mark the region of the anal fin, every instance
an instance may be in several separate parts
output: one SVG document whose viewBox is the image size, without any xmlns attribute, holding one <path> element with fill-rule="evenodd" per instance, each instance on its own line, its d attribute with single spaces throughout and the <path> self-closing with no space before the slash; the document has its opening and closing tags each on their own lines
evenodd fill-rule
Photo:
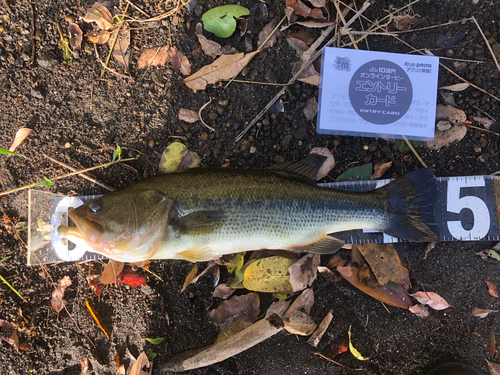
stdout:
<svg viewBox="0 0 500 375">
<path fill-rule="evenodd" d="M 177 256 L 178 259 L 183 259 L 194 263 L 195 262 L 209 261 L 213 258 L 213 254 L 210 248 L 207 247 L 205 248 L 196 249 L 192 250 L 188 250 L 178 253 Z"/>
<path fill-rule="evenodd" d="M 345 243 L 341 240 L 331 236 L 326 235 L 317 241 L 307 244 L 293 247 L 287 250 L 298 252 L 310 252 L 320 254 L 328 254 L 333 253 L 341 248 Z"/>
</svg>

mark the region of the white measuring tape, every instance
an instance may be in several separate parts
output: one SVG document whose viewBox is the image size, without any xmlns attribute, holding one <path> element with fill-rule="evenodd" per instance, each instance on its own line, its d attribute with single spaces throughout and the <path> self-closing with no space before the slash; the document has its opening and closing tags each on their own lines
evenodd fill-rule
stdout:
<svg viewBox="0 0 500 375">
<path fill-rule="evenodd" d="M 463 177 L 444 177 L 436 178 L 437 190 L 435 201 L 435 214 L 438 230 L 442 241 L 475 241 L 479 240 L 500 241 L 500 223 L 500 177 L 492 176 L 467 176 Z M 66 240 L 61 240 L 57 232 L 57 227 L 62 224 L 66 225 L 68 220 L 67 211 L 99 196 L 65 197 L 41 191 L 30 190 L 28 250 L 28 265 L 34 265 L 67 261 L 82 261 L 100 259 L 104 257 L 80 247 L 71 247 Z M 347 243 L 387 243 L 400 242 L 398 238 L 378 232 L 358 230 L 334 234 Z M 363 192 L 375 189 L 388 183 L 392 180 L 376 180 L 374 181 L 353 181 L 319 184 L 319 186 L 342 190 Z M 44 234 L 40 230 L 40 223 L 50 225 L 50 234 Z"/>
</svg>

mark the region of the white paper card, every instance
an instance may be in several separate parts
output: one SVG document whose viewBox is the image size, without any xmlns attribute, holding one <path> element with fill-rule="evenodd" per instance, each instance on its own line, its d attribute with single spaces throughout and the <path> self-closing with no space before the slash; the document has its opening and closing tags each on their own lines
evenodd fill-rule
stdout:
<svg viewBox="0 0 500 375">
<path fill-rule="evenodd" d="M 404 134 L 408 139 L 421 140 L 432 140 L 434 136 L 439 58 L 431 56 L 419 56 L 338 48 L 324 48 L 323 56 L 317 125 L 317 132 L 321 134 L 334 134 L 392 138 L 401 138 Z"/>
</svg>

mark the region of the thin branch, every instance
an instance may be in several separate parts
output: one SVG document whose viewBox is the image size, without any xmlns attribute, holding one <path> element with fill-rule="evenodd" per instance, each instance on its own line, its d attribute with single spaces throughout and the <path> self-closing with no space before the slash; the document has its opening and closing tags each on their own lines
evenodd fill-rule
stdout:
<svg viewBox="0 0 500 375">
<path fill-rule="evenodd" d="M 409 140 L 403 134 L 403 138 L 408 146 L 420 162 L 423 166 L 425 168 L 427 168 L 427 166 L 426 164 L 419 155 L 416 151 L 415 149 Z"/>
<path fill-rule="evenodd" d="M 215 132 L 215 129 L 210 126 L 204 122 L 204 121 L 201 114 L 202 110 L 209 104 L 211 103 L 212 99 L 211 97 L 209 101 L 210 102 L 205 103 L 200 109 L 198 113 L 199 115 L 200 120 L 204 126 L 211 130 Z"/>
<path fill-rule="evenodd" d="M 493 51 L 491 46 L 481 28 L 479 24 L 474 16 L 472 16 L 472 18 L 480 32 L 491 55 L 492 56 L 498 70 L 500 73 L 500 66 L 494 52 Z"/>
</svg>

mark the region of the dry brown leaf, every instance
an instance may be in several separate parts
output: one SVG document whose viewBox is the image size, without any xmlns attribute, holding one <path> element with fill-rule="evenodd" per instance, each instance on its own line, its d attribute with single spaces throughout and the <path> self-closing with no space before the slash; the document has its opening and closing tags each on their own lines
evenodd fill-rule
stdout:
<svg viewBox="0 0 500 375">
<path fill-rule="evenodd" d="M 475 317 L 484 318 L 490 314 L 491 313 L 497 312 L 500 310 L 496 310 L 484 309 L 474 308 L 471 314 L 471 316 Z"/>
<path fill-rule="evenodd" d="M 225 284 L 222 284 L 217 286 L 212 295 L 212 298 L 220 298 L 225 300 L 229 298 L 235 290 L 236 289 L 231 289 L 230 287 Z"/>
<path fill-rule="evenodd" d="M 69 42 L 72 48 L 76 50 L 80 50 L 81 48 L 82 38 L 83 34 L 82 31 L 78 25 L 79 24 L 73 23 L 68 24 L 68 28 Z"/>
<path fill-rule="evenodd" d="M 488 287 L 488 291 L 490 295 L 496 298 L 499 298 L 497 288 L 494 284 L 488 281 L 485 281 Z"/>
<path fill-rule="evenodd" d="M 472 116 L 471 119 L 477 122 L 482 125 L 487 129 L 489 129 L 491 125 L 497 122 L 497 121 L 491 119 L 486 117 L 476 116 Z"/>
<path fill-rule="evenodd" d="M 137 63 L 137 69 L 144 69 L 150 66 L 164 66 L 167 61 L 169 57 L 169 53 L 170 46 L 167 45 L 162 47 L 157 47 L 144 51 L 141 55 Z"/>
<path fill-rule="evenodd" d="M 182 81 L 188 87 L 194 90 L 204 90 L 208 84 L 212 84 L 222 80 L 227 80 L 237 75 L 247 64 L 254 55 L 260 51 L 255 51 L 245 55 L 244 53 L 240 53 L 232 55 L 223 55 L 221 56 L 211 64 L 204 67 L 194 74 L 186 78 Z"/>
<path fill-rule="evenodd" d="M 300 291 L 308 287 L 313 283 L 317 276 L 317 270 L 320 263 L 320 254 L 308 253 L 301 258 L 296 262 L 289 267 L 288 268 L 290 276 L 289 281 L 293 291 L 294 292 Z"/>
<path fill-rule="evenodd" d="M 136 360 L 131 369 L 129 375 L 147 375 L 151 374 L 152 367 L 149 361 L 145 352 L 142 352 Z M 145 367 L 150 370 L 147 371 L 143 371 L 144 366 Z"/>
<path fill-rule="evenodd" d="M 193 267 L 186 277 L 180 292 L 181 293 L 190 285 L 195 278 L 197 274 L 198 270 L 198 265 L 196 262 Z"/>
<path fill-rule="evenodd" d="M 23 128 L 18 129 L 18 130 L 15 135 L 11 145 L 9 148 L 9 152 L 14 152 L 31 133 L 33 129 L 23 127 Z"/>
<path fill-rule="evenodd" d="M 276 42 L 279 35 L 279 31 L 277 30 L 262 47 L 262 44 L 271 34 L 274 29 L 276 24 L 276 20 L 272 20 L 263 28 L 259 34 L 258 43 L 259 48 L 262 49 L 269 48 L 273 46 Z"/>
<path fill-rule="evenodd" d="M 420 15 L 412 15 L 406 14 L 404 15 L 396 16 L 392 18 L 392 22 L 388 25 L 387 29 L 389 32 L 398 30 L 405 32 L 410 30 L 414 28 L 421 23 L 425 21 L 427 17 L 420 18 Z"/>
<path fill-rule="evenodd" d="M 409 295 L 413 296 L 419 303 L 427 305 L 436 310 L 443 310 L 449 307 L 453 307 L 446 302 L 446 300 L 436 293 L 432 292 L 426 292 L 421 291 Z"/>
<path fill-rule="evenodd" d="M 98 31 L 100 32 L 95 31 L 87 33 L 86 35 L 89 41 L 95 44 L 103 44 L 107 43 L 111 36 L 112 32 L 104 30 Z"/>
<path fill-rule="evenodd" d="M 283 321 L 286 329 L 289 333 L 298 335 L 307 336 L 313 333 L 317 326 L 310 316 L 304 312 L 296 310 L 289 314 L 287 312 L 283 317 Z"/>
<path fill-rule="evenodd" d="M 266 313 L 266 317 L 270 316 L 272 314 L 276 314 L 280 317 L 282 318 L 285 313 L 288 309 L 290 305 L 290 301 L 284 300 L 280 300 L 278 301 L 273 303 L 268 309 Z"/>
<path fill-rule="evenodd" d="M 91 8 L 83 18 L 84 21 L 88 23 L 93 22 L 97 23 L 97 24 L 101 30 L 109 30 L 114 27 L 113 22 L 113 17 L 108 9 L 101 3 L 95 2 Z"/>
<path fill-rule="evenodd" d="M 193 110 L 183 108 L 179 108 L 179 120 L 181 120 L 189 123 L 193 123 L 200 120 L 199 115 L 199 113 Z"/>
<path fill-rule="evenodd" d="M 196 24 L 196 33 L 202 49 L 205 54 L 210 57 L 215 58 L 223 54 L 222 47 L 219 43 L 208 39 L 203 35 L 203 27 L 201 23 Z"/>
<path fill-rule="evenodd" d="M 330 281 L 334 282 L 338 282 L 343 278 L 337 272 L 337 274 L 332 271 L 329 268 L 321 266 L 319 267 L 318 268 L 318 272 L 321 273 L 330 278 Z"/>
<path fill-rule="evenodd" d="M 425 318 L 429 316 L 429 312 L 427 308 L 423 305 L 419 304 L 414 305 L 409 307 L 409 311 L 418 316 L 422 318 Z"/>
<path fill-rule="evenodd" d="M 293 313 L 295 311 L 301 311 L 307 313 L 305 314 L 310 314 L 310 312 L 314 303 L 314 293 L 312 288 L 308 288 L 303 291 L 294 301 L 285 313 L 285 315 Z"/>
<path fill-rule="evenodd" d="M 312 120 L 316 114 L 318 110 L 318 103 L 315 97 L 312 97 L 306 102 L 306 106 L 304 107 L 303 112 L 307 120 Z"/>
<path fill-rule="evenodd" d="M 320 76 L 312 64 L 307 68 L 305 69 L 298 79 L 299 81 L 313 85 L 319 87 L 320 83 Z"/>
<path fill-rule="evenodd" d="M 327 27 L 332 25 L 336 22 L 334 21 L 330 21 L 312 20 L 307 20 L 303 21 L 297 21 L 293 23 L 296 24 L 307 27 L 312 28 L 320 28 Z"/>
<path fill-rule="evenodd" d="M 71 280 L 69 276 L 65 276 L 61 279 L 60 279 L 53 292 L 52 293 L 51 305 L 53 309 L 57 312 L 57 319 L 59 319 L 59 314 L 62 309 L 66 306 L 68 302 L 63 298 L 64 296 L 65 289 L 72 284 Z"/>
<path fill-rule="evenodd" d="M 247 317 L 257 317 L 260 305 L 260 300 L 257 293 L 249 293 L 249 294 L 238 296 L 234 296 L 224 302 L 217 308 L 211 311 L 208 315 L 215 323 L 220 324 L 231 318 L 235 317 L 237 315 Z"/>
<path fill-rule="evenodd" d="M 466 82 L 462 82 L 464 83 L 459 83 L 457 84 L 439 87 L 439 89 L 452 91 L 456 92 L 465 90 L 466 89 L 470 86 L 470 84 Z"/>
<path fill-rule="evenodd" d="M 331 170 L 332 170 L 335 165 L 335 161 L 333 156 L 332 154 L 327 147 L 315 147 L 308 153 L 311 154 L 316 154 L 324 156 L 327 158 L 323 163 L 318 171 L 316 175 L 316 180 L 318 181 L 327 176 Z"/>
<path fill-rule="evenodd" d="M 436 130 L 434 140 L 432 141 L 426 141 L 425 143 L 428 148 L 432 150 L 439 150 L 445 146 L 449 146 L 454 143 L 458 142 L 464 138 L 467 132 L 467 127 L 464 125 L 456 125 L 447 130 L 443 131 Z"/>
<path fill-rule="evenodd" d="M 329 311 L 320 324 L 316 330 L 311 336 L 307 342 L 309 344 L 316 348 L 317 348 L 318 345 L 321 339 L 328 328 L 333 318 L 333 316 L 332 311 Z"/>
<path fill-rule="evenodd" d="M 309 1 L 313 6 L 317 8 L 326 7 L 326 0 L 309 0 Z"/>
<path fill-rule="evenodd" d="M 296 14 L 305 18 L 321 19 L 325 19 L 324 15 L 320 9 L 314 8 L 312 9 L 299 0 L 287 0 L 286 2 L 287 6 L 292 8 Z"/>
<path fill-rule="evenodd" d="M 189 61 L 185 55 L 181 52 L 177 50 L 178 49 L 174 46 L 172 47 L 171 47 L 168 53 L 173 67 L 176 72 L 179 72 L 184 75 L 189 75 L 191 72 L 191 65 Z"/>
<path fill-rule="evenodd" d="M 292 37 L 288 37 L 287 39 L 287 43 L 296 51 L 299 56 L 302 56 L 304 51 L 307 51 L 309 48 L 305 41 Z"/>
<path fill-rule="evenodd" d="M 19 346 L 20 346 L 17 330 L 12 324 L 7 321 L 0 319 L 0 339 L 2 339 L 12 346 L 17 350 L 19 350 Z"/>
<path fill-rule="evenodd" d="M 100 278 L 100 282 L 104 284 L 109 284 L 117 281 L 117 277 L 122 271 L 124 269 L 125 263 L 113 260 L 109 260 L 109 261 L 103 271 Z"/>
<path fill-rule="evenodd" d="M 124 23 L 121 28 L 114 31 L 108 42 L 109 47 L 111 48 L 117 34 L 118 34 L 113 50 L 113 56 L 115 60 L 124 66 L 127 71 L 129 71 L 129 66 L 131 53 L 129 49 L 130 41 L 130 29 L 128 25 Z"/>
<path fill-rule="evenodd" d="M 372 176 L 369 178 L 372 180 L 377 179 L 383 176 L 383 175 L 392 165 L 392 161 L 388 161 L 384 159 L 374 165 L 374 172 Z"/>
<path fill-rule="evenodd" d="M 298 40 L 304 43 L 308 46 L 309 46 L 314 43 L 314 42 L 317 38 L 317 37 L 305 30 L 301 29 L 296 33 L 292 34 L 291 37 L 293 39 Z"/>
<path fill-rule="evenodd" d="M 487 360 L 486 360 L 490 374 L 491 375 L 500 375 L 500 364 L 494 363 Z"/>
</svg>

